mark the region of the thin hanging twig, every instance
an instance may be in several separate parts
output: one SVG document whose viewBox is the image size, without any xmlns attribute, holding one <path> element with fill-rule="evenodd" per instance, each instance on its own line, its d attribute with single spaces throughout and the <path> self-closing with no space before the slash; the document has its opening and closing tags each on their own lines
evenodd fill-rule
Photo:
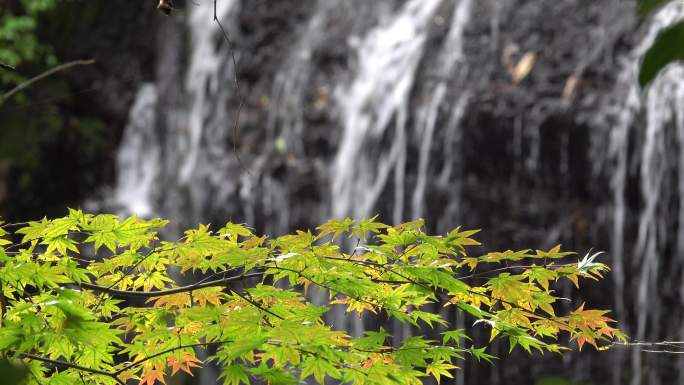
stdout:
<svg viewBox="0 0 684 385">
<path fill-rule="evenodd" d="M 239 126 L 241 113 L 244 106 L 244 101 L 241 90 L 238 77 L 238 67 L 235 52 L 234 45 L 229 35 L 226 31 L 217 15 L 217 4 L 218 0 L 214 0 L 214 10 L 213 19 L 218 26 L 225 40 L 229 46 L 231 56 L 233 64 L 234 74 L 234 84 L 238 100 L 238 104 L 233 129 L 233 151 L 240 167 L 249 175 L 251 175 L 249 169 L 245 166 L 240 157 L 237 147 L 237 143 L 239 135 Z"/>
</svg>

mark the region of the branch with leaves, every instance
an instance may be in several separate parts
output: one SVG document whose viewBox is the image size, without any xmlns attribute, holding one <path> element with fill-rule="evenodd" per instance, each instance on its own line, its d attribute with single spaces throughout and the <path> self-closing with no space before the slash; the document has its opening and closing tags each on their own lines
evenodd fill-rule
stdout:
<svg viewBox="0 0 684 385">
<path fill-rule="evenodd" d="M 476 232 L 457 228 L 441 236 L 428 235 L 421 220 L 391 227 L 372 219 L 356 222 L 350 219 L 328 221 L 316 229 L 272 238 L 257 235 L 248 227 L 230 222 L 218 229 L 205 225 L 186 231 L 179 241 L 159 240 L 158 231 L 169 222 L 159 219 L 120 218 L 108 214 L 94 215 L 71 209 L 68 216 L 0 227 L 0 280 L 4 296 L 0 339 L 0 354 L 27 362 L 33 374 L 27 383 L 78 382 L 82 377 L 95 384 L 122 385 L 132 380 L 145 385 L 162 383 L 180 371 L 191 373 L 208 361 L 221 365 L 226 383 L 237 385 L 259 377 L 271 383 L 294 383 L 311 377 L 320 384 L 327 378 L 358 384 L 420 384 L 423 377 L 448 378 L 467 357 L 491 361 L 494 357 L 470 341 L 465 331 L 453 328 L 444 314 L 450 309 L 470 315 L 475 327 L 489 328 L 492 338 L 505 338 L 512 349 L 520 345 L 525 351 L 563 352 L 571 341 L 603 349 L 627 342 L 604 310 L 586 310 L 583 304 L 566 315 L 558 315 L 556 284 L 564 279 L 578 286 L 581 278 L 599 279 L 608 267 L 595 261 L 597 254 L 578 259 L 558 246 L 548 251 L 508 251 L 475 257 L 468 255 L 467 248 L 479 244 L 473 237 Z M 355 337 L 334 329 L 324 320 L 334 306 L 343 306 L 351 316 L 383 316 L 414 327 L 416 335 L 398 343 L 382 328 Z M 306 295 L 312 286 L 328 293 L 329 305 L 315 306 Z M 342 237 L 356 238 L 358 246 L 350 254 L 338 245 Z M 441 341 L 427 338 L 424 332 L 433 328 L 442 335 Z M 204 363 L 197 358 L 201 350 L 212 352 Z M 183 277 L 174 279 L 168 272 L 178 270 Z"/>
</svg>

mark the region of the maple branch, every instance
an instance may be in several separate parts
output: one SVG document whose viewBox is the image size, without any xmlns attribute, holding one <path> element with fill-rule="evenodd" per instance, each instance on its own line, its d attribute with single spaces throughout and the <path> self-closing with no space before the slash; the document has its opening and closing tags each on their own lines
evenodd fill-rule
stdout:
<svg viewBox="0 0 684 385">
<path fill-rule="evenodd" d="M 360 260 L 356 260 L 334 257 L 326 257 L 327 259 L 336 260 L 354 263 L 355 261 L 365 265 L 376 267 L 383 269 L 385 272 L 395 274 L 404 279 L 409 283 L 419 286 L 435 294 L 441 301 L 450 302 L 451 300 L 441 292 L 427 284 L 421 282 L 406 276 L 388 267 L 389 263 L 385 264 L 370 261 Z M 494 301 L 498 301 L 504 304 L 519 308 L 526 314 L 555 323 L 559 325 L 566 326 L 562 323 L 550 317 L 522 308 L 519 304 L 515 303 L 483 293 L 476 292 L 470 289 L 468 289 L 469 294 L 479 295 Z M 321 285 L 309 279 L 313 283 L 321 286 Z M 396 282 L 389 281 L 386 283 L 394 283 Z M 300 273 L 301 277 L 308 278 L 304 276 Z M 349 296 L 356 300 L 360 299 Z M 341 293 L 339 293 L 345 295 L 347 294 Z"/>
<path fill-rule="evenodd" d="M 276 266 L 269 268 L 280 270 L 293 272 L 297 274 L 301 277 L 309 281 L 313 284 L 322 288 L 345 296 L 353 299 L 357 301 L 366 303 L 375 307 L 382 307 L 380 304 L 364 299 L 360 297 L 348 294 L 341 291 L 340 290 L 330 286 L 323 283 L 318 282 L 307 276 L 303 274 L 303 271 L 299 271 L 292 269 L 281 267 Z"/>
<path fill-rule="evenodd" d="M 127 269 L 121 277 L 112 284 L 108 286 L 108 289 L 112 289 L 121 282 L 149 257 L 154 253 L 161 250 L 163 247 L 162 245 L 158 245 L 153 248 L 146 253 L 146 255 L 133 265 Z M 102 304 L 105 298 L 100 298 L 97 304 L 94 308 L 94 311 L 97 311 Z M 179 242 L 185 238 L 185 236 L 179 239 L 178 242 Z"/>
<path fill-rule="evenodd" d="M 129 291 L 113 289 L 106 286 L 97 285 L 83 282 L 79 284 L 74 283 L 74 285 L 87 289 L 120 297 L 139 298 L 148 298 L 157 297 L 197 290 L 209 287 L 224 286 L 228 283 L 247 278 L 262 276 L 263 272 L 257 272 L 255 273 L 245 274 L 228 278 L 198 283 L 171 289 L 156 291 Z"/>
<path fill-rule="evenodd" d="M 118 375 L 147 361 L 166 354 L 172 353 L 178 350 L 200 347 L 198 348 L 204 348 L 211 346 L 221 345 L 232 342 L 232 340 L 223 340 L 221 341 L 207 342 L 181 345 L 163 350 L 129 364 L 120 369 L 115 371 L 114 374 L 118 376 Z M 366 374 L 351 366 L 338 363 L 333 361 L 326 357 L 323 357 L 319 354 L 296 346 L 289 346 L 302 353 L 308 354 L 326 360 L 334 365 L 338 364 L 339 367 L 357 371 L 361 373 Z M 267 341 L 266 344 L 277 346 L 283 346 L 282 344 Z"/>
<path fill-rule="evenodd" d="M 285 318 L 271 311 L 264 306 L 258 303 L 252 299 L 245 295 L 236 291 L 229 287 L 226 287 L 229 292 L 235 294 L 247 302 L 251 304 L 256 307 L 256 308 L 281 320 L 285 320 L 283 319 Z M 265 317 L 264 319 L 265 321 L 270 324 L 270 320 L 269 322 Z M 272 326 L 274 325 L 270 325 L 268 326 Z"/>
<path fill-rule="evenodd" d="M 111 372 L 95 369 L 90 368 L 82 366 L 72 363 L 64 361 L 59 360 L 55 360 L 44 357 L 31 354 L 27 353 L 21 353 L 20 356 L 27 359 L 39 361 L 53 365 L 69 368 L 85 372 L 104 376 L 109 377 L 115 380 L 118 384 L 123 385 L 127 385 L 119 377 L 118 379 L 119 372 Z"/>
<path fill-rule="evenodd" d="M 513 266 L 508 266 L 481 272 L 479 273 L 474 273 L 469 275 L 456 277 L 455 278 L 460 280 L 474 278 L 484 278 L 485 275 L 498 272 L 511 270 L 518 269 L 527 269 L 534 266 L 528 265 L 517 265 Z M 543 267 L 549 270 L 554 270 L 554 268 L 568 267 L 569 266 L 578 265 L 575 263 L 568 263 L 566 264 L 556 265 L 536 266 L 539 267 Z M 485 277 L 490 278 L 492 277 Z"/>
<path fill-rule="evenodd" d="M 231 341 L 226 340 L 222 341 L 199 343 L 181 345 L 158 352 L 146 357 L 133 362 L 114 372 L 117 376 L 118 375 L 147 361 L 156 358 L 165 354 L 171 353 L 178 350 L 199 347 L 204 347 L 214 345 L 218 345 L 226 343 Z"/>
</svg>

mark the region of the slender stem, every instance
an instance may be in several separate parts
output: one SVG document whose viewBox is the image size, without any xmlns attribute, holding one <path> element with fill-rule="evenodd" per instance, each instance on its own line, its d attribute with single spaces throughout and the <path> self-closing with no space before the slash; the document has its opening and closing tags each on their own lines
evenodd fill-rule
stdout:
<svg viewBox="0 0 684 385">
<path fill-rule="evenodd" d="M 229 47 L 233 65 L 235 91 L 238 99 L 238 103 L 233 129 L 233 151 L 236 159 L 241 168 L 249 175 L 251 175 L 249 169 L 244 165 L 237 149 L 237 143 L 239 134 L 241 113 L 245 103 L 239 83 L 238 72 L 238 66 L 236 58 L 234 45 L 229 35 L 223 26 L 217 14 L 217 0 L 214 0 L 214 13 L 213 18 L 220 30 L 224 39 L 227 43 Z"/>
<path fill-rule="evenodd" d="M 20 84 L 0 97 L 0 104 L 2 104 L 11 97 L 15 94 L 29 87 L 35 83 L 39 81 L 55 74 L 77 66 L 90 65 L 96 62 L 93 60 L 78 60 L 76 61 L 68 62 L 50 69 Z"/>
<path fill-rule="evenodd" d="M 486 277 L 486 275 L 494 273 L 499 272 L 518 269 L 526 269 L 534 266 L 530 265 L 516 265 L 512 266 L 508 266 L 472 274 L 464 276 L 454 277 L 460 280 L 474 278 L 482 278 Z M 559 268 L 575 265 L 577 263 L 571 263 L 556 265 L 548 265 L 545 261 L 545 265 L 537 267 L 543 267 L 549 270 L 553 270 Z"/>
<path fill-rule="evenodd" d="M 200 343 L 181 345 L 158 352 L 146 357 L 133 362 L 114 372 L 115 375 L 118 375 L 147 361 L 163 355 L 169 353 L 182 349 L 200 347 L 204 347 L 214 345 L 218 345 L 226 343 L 231 341 L 225 340 L 226 341 L 221 341 Z"/>
<path fill-rule="evenodd" d="M 2 328 L 4 319 L 6 316 L 8 306 L 7 305 L 7 299 L 4 294 L 4 286 L 2 280 L 0 280 L 0 306 L 2 313 L 0 317 L 0 328 L 1 326 Z"/>
<path fill-rule="evenodd" d="M 88 373 L 100 375 L 109 377 L 115 380 L 118 384 L 122 385 L 126 385 L 122 380 L 118 378 L 118 372 L 113 372 L 115 373 L 90 368 L 81 366 L 73 363 L 58 360 L 54 360 L 47 358 L 27 353 L 22 353 L 20 356 L 27 359 L 39 361 L 50 364 L 54 365 L 73 369 Z"/>
<path fill-rule="evenodd" d="M 0 62 L 0 68 L 4 68 L 3 69 L 12 71 L 16 71 L 15 67 L 9 65 L 4 63 Z"/>
</svg>

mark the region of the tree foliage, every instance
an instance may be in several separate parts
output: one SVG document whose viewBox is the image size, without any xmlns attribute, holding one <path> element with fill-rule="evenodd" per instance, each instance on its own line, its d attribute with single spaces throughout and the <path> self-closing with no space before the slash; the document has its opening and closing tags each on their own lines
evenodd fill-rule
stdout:
<svg viewBox="0 0 684 385">
<path fill-rule="evenodd" d="M 302 231 L 274 238 L 257 235 L 245 225 L 229 223 L 217 229 L 205 224 L 189 230 L 177 241 L 161 240 L 158 232 L 168 221 L 132 217 L 122 220 L 111 214 L 94 215 L 71 209 L 68 216 L 13 225 L 5 224 L 0 231 L 0 281 L 2 293 L 2 324 L 0 328 L 0 352 L 12 361 L 23 363 L 31 372 L 26 381 L 31 384 L 162 384 L 179 372 L 191 374 L 210 361 L 220 364 L 224 383 L 236 385 L 261 377 L 271 384 L 288 384 L 311 378 L 322 384 L 327 377 L 354 384 L 420 384 L 423 377 L 448 378 L 464 359 L 493 360 L 484 346 L 473 346 L 464 330 L 454 329 L 440 308 L 468 313 L 478 326 L 491 329 L 491 338 L 502 338 L 527 351 L 562 352 L 570 340 L 600 348 L 624 339 L 604 310 L 588 310 L 582 305 L 561 316 L 554 288 L 558 281 L 567 280 L 578 287 L 582 278 L 599 279 L 608 267 L 595 261 L 596 255 L 573 261 L 575 255 L 560 249 L 508 251 L 472 256 L 466 250 L 478 243 L 473 237 L 477 231 L 453 230 L 442 236 L 427 235 L 421 220 L 390 227 L 372 219 L 355 222 L 349 219 L 329 221 L 313 231 Z M 432 331 L 399 341 L 381 327 L 357 338 L 334 328 L 323 320 L 334 306 L 345 306 L 351 316 L 369 314 Z M 330 304 L 320 307 L 308 299 L 313 287 L 328 294 Z M 339 244 L 343 237 L 358 241 L 358 246 L 347 254 Z"/>
</svg>

